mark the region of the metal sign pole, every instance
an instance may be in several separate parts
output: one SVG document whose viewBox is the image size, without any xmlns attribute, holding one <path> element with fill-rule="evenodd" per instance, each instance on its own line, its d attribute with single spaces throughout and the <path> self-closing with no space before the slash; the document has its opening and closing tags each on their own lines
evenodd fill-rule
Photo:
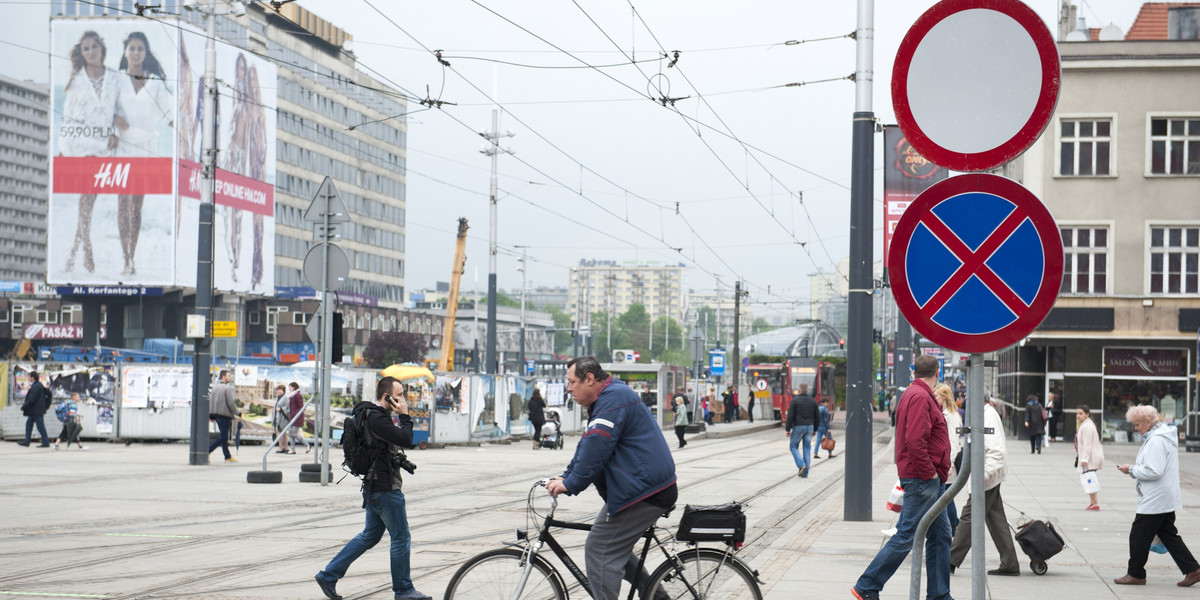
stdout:
<svg viewBox="0 0 1200 600">
<path fill-rule="evenodd" d="M 986 600 L 986 552 L 985 529 L 986 513 L 984 504 L 985 464 L 984 418 L 986 398 L 984 387 L 984 354 L 974 352 L 970 357 L 968 370 L 967 409 L 970 426 L 970 461 L 972 473 L 970 503 L 971 512 L 972 600 Z M 995 432 L 1002 436 L 1004 432 Z"/>
<path fill-rule="evenodd" d="M 324 258 L 322 267 L 321 342 L 321 400 L 319 407 L 322 446 L 321 451 L 321 486 L 329 486 L 330 474 L 329 449 L 330 445 L 330 410 L 331 406 L 330 391 L 330 375 L 332 328 L 329 287 L 329 262 L 330 242 L 327 236 L 324 245 Z M 329 236 L 331 231 L 330 210 L 325 210 L 323 235 Z"/>
</svg>

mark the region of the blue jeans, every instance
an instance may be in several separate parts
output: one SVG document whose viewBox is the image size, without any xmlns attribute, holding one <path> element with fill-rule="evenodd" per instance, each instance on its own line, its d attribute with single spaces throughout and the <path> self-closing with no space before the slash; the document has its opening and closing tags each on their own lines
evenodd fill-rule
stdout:
<svg viewBox="0 0 1200 600">
<path fill-rule="evenodd" d="M 828 427 L 822 427 L 817 430 L 816 435 L 814 439 L 815 451 L 815 455 L 819 455 L 820 451 L 820 444 L 823 439 L 828 436 Z"/>
<path fill-rule="evenodd" d="M 887 582 L 908 556 L 911 550 L 916 527 L 925 514 L 942 493 L 944 487 L 938 477 L 927 480 L 904 478 L 900 480 L 905 493 L 896 533 L 888 541 L 855 584 L 855 588 L 865 596 L 877 596 Z M 947 516 L 944 510 L 932 523 L 926 537 L 925 554 L 927 578 L 926 599 L 931 600 L 950 600 L 949 568 L 951 535 Z"/>
<path fill-rule="evenodd" d="M 217 439 L 211 442 L 208 451 L 209 454 L 219 446 L 221 447 L 225 458 L 228 459 L 232 456 L 228 447 L 229 436 L 232 420 L 229 416 L 217 415 L 209 415 L 216 423 L 218 427 L 219 435 Z"/>
<path fill-rule="evenodd" d="M 350 565 L 367 550 L 375 546 L 380 540 L 386 528 L 391 537 L 390 552 L 392 587 L 394 595 L 406 594 L 415 590 L 410 573 L 410 535 L 407 521 L 405 497 L 400 490 L 386 492 L 365 492 L 365 526 L 363 531 L 348 542 L 344 547 L 316 577 L 333 585 L 345 575 Z"/>
<path fill-rule="evenodd" d="M 945 510 L 949 521 L 950 531 L 952 539 L 960 520 L 957 511 L 955 503 L 952 500 L 947 506 Z M 944 491 L 949 489 L 952 484 L 948 483 L 944 485 Z"/>
<path fill-rule="evenodd" d="M 44 422 L 44 415 L 28 416 L 25 427 L 25 432 L 24 445 L 30 445 L 32 437 L 32 431 L 35 425 L 40 436 L 40 443 L 43 447 L 49 445 L 49 437 Z"/>
<path fill-rule="evenodd" d="M 804 426 L 794 426 L 790 434 L 789 446 L 797 467 L 799 469 L 807 469 L 811 467 L 811 458 L 812 454 L 811 441 L 814 427 L 810 425 Z M 801 452 L 799 448 L 802 444 L 803 451 Z M 806 470 L 804 476 L 808 476 L 808 471 Z"/>
</svg>

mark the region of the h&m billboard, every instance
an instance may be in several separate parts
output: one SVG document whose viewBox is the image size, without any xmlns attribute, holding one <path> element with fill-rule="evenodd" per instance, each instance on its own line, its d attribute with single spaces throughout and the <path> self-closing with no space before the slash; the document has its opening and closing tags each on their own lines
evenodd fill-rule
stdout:
<svg viewBox="0 0 1200 600">
<path fill-rule="evenodd" d="M 204 35 L 179 21 L 104 19 L 90 20 L 53 19 L 51 26 L 51 189 L 48 230 L 48 282 L 63 284 L 115 283 L 195 287 L 200 182 L 199 166 L 202 122 Z M 224 43 L 217 43 L 217 129 L 218 159 L 214 236 L 214 281 L 218 290 L 268 294 L 273 291 L 276 69 L 271 62 Z"/>
</svg>

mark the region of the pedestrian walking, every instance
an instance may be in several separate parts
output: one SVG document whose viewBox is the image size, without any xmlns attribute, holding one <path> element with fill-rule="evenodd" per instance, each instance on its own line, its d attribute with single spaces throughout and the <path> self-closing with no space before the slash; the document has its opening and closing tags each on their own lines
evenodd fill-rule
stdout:
<svg viewBox="0 0 1200 600">
<path fill-rule="evenodd" d="M 1180 587 L 1188 587 L 1200 581 L 1200 566 L 1178 533 L 1175 523 L 1175 513 L 1182 509 L 1182 497 L 1180 487 L 1177 426 L 1160 422 L 1155 407 L 1148 405 L 1139 405 L 1127 409 L 1126 418 L 1144 438 L 1134 464 L 1118 465 L 1118 470 L 1136 480 L 1138 503 L 1129 536 L 1129 557 L 1127 573 L 1113 582 L 1120 585 L 1145 585 L 1147 578 L 1145 567 L 1153 540 L 1156 535 L 1184 575 L 1184 579 L 1176 584 Z"/>
<path fill-rule="evenodd" d="M 726 390 L 722 393 L 724 414 L 723 415 L 723 422 L 728 423 L 733 423 L 734 399 L 734 393 L 732 384 L 729 384 Z"/>
<path fill-rule="evenodd" d="M 1025 407 L 1025 417 L 1024 424 L 1030 441 L 1031 453 L 1041 453 L 1042 442 L 1046 420 L 1045 417 L 1045 412 L 1036 395 L 1031 395 L 1027 396 L 1027 401 Z"/>
<path fill-rule="evenodd" d="M 26 417 L 25 432 L 24 440 L 17 444 L 27 447 L 31 445 L 33 428 L 36 427 L 40 437 L 40 447 L 50 447 L 50 440 L 44 422 L 44 415 L 49 409 L 51 398 L 49 391 L 41 384 L 39 374 L 35 371 L 31 371 L 29 376 L 32 382 L 26 393 L 21 410 Z"/>
<path fill-rule="evenodd" d="M 712 415 L 712 411 L 710 410 L 710 406 L 714 399 L 711 395 L 705 395 L 703 401 L 703 409 L 704 421 L 707 426 L 713 426 Z"/>
<path fill-rule="evenodd" d="M 811 465 L 811 438 L 819 419 L 819 409 L 817 403 L 808 393 L 808 383 L 800 383 L 797 388 L 798 393 L 792 400 L 789 406 L 787 420 L 785 424 L 785 435 L 789 435 L 789 447 L 799 472 L 798 476 L 804 478 L 808 477 Z"/>
<path fill-rule="evenodd" d="M 237 405 L 233 386 L 231 385 L 232 373 L 227 370 L 220 370 L 218 382 L 213 384 L 209 399 L 209 418 L 217 423 L 219 434 L 217 439 L 212 441 L 208 449 L 209 454 L 219 446 L 222 450 L 226 463 L 232 463 L 237 462 L 230 452 L 228 444 L 230 437 L 230 432 L 233 419 L 241 417 L 241 413 Z"/>
<path fill-rule="evenodd" d="M 1057 441 L 1059 437 L 1058 433 L 1063 413 L 1061 395 L 1057 393 L 1052 393 L 1048 395 L 1045 406 L 1048 417 L 1047 422 L 1047 438 L 1049 442 L 1053 442 Z"/>
<path fill-rule="evenodd" d="M 1104 454 L 1095 424 L 1091 420 L 1089 407 L 1081 405 L 1076 410 L 1077 427 L 1075 439 L 1075 445 L 1077 456 L 1077 466 L 1082 474 L 1091 471 L 1097 471 L 1103 466 Z M 1099 510 L 1098 499 L 1098 492 L 1091 492 L 1086 510 Z"/>
<path fill-rule="evenodd" d="M 56 414 L 62 424 L 62 429 L 53 446 L 56 451 L 60 449 L 60 444 L 64 442 L 69 450 L 72 443 L 76 444 L 79 450 L 86 450 L 90 448 L 82 444 L 80 437 L 83 429 L 78 412 L 78 404 L 80 400 L 80 394 L 72 391 L 70 399 L 63 401 L 56 410 Z"/>
<path fill-rule="evenodd" d="M 748 420 L 749 424 L 754 422 L 754 410 L 756 402 L 756 398 L 753 390 L 749 390 L 748 393 L 748 405 L 747 403 Z"/>
<path fill-rule="evenodd" d="M 404 385 L 394 377 L 384 377 L 377 383 L 375 400 L 359 402 L 353 409 L 354 417 L 364 428 L 366 450 L 373 459 L 368 473 L 363 479 L 362 496 L 366 520 L 364 529 L 346 544 L 342 549 L 314 579 L 329 600 L 342 600 L 336 589 L 337 582 L 345 576 L 352 563 L 380 541 L 385 530 L 390 534 L 390 562 L 391 584 L 394 600 L 433 600 L 430 596 L 417 591 L 411 577 L 411 537 L 402 485 L 401 464 L 394 458 L 412 443 L 413 420 L 409 414 Z M 392 413 L 397 414 L 398 424 L 393 423 Z"/>
<path fill-rule="evenodd" d="M 539 390 L 535 387 L 532 393 L 529 401 L 527 410 L 533 430 L 533 449 L 540 449 L 541 433 L 542 428 L 546 421 L 544 411 L 546 404 Z"/>
<path fill-rule="evenodd" d="M 289 453 L 287 429 L 290 420 L 289 405 L 289 400 L 286 386 L 279 384 L 274 388 L 275 400 L 273 419 L 273 424 L 277 439 L 277 453 L 285 454 Z"/>
<path fill-rule="evenodd" d="M 298 382 L 289 382 L 289 406 L 290 426 L 288 434 L 289 452 L 293 454 L 297 441 L 304 445 L 307 453 L 311 452 L 313 445 L 304 435 L 305 419 L 305 401 Z"/>
<path fill-rule="evenodd" d="M 690 422 L 687 408 L 683 397 L 677 395 L 674 399 L 674 430 L 678 440 L 678 448 L 683 448 L 688 444 L 685 439 L 686 427 Z"/>
<path fill-rule="evenodd" d="M 821 447 L 821 442 L 827 437 L 832 437 L 829 428 L 832 414 L 827 405 L 828 401 L 821 401 L 818 406 L 818 421 L 815 438 L 813 443 L 814 449 L 814 458 L 819 458 Z M 828 457 L 832 458 L 833 452 L 828 450 Z"/>
<path fill-rule="evenodd" d="M 960 463 L 962 447 L 958 430 L 962 425 L 952 389 L 948 384 L 938 384 L 934 389 L 934 395 L 941 407 L 943 416 L 946 421 L 947 429 L 950 445 L 951 466 L 945 485 L 945 489 L 949 488 L 956 479 Z M 951 501 L 946 508 L 946 512 L 950 525 L 952 535 L 956 532 L 959 519 L 955 503 Z"/>
<path fill-rule="evenodd" d="M 1000 488 L 1007 475 L 1007 454 L 1003 422 L 989 397 L 984 404 L 984 427 L 993 431 L 985 435 L 984 444 L 984 494 L 985 524 L 1000 557 L 1000 568 L 987 571 L 987 575 L 1020 576 L 1020 570 L 1014 542 L 1007 520 Z M 971 500 L 969 495 L 951 544 L 950 555 L 950 571 L 954 572 L 962 563 L 971 546 L 971 521 L 972 517 Z"/>
<path fill-rule="evenodd" d="M 876 600 L 886 583 L 908 556 L 912 548 L 917 525 L 941 494 L 950 469 L 950 444 L 942 411 L 934 397 L 932 389 L 937 382 L 938 362 L 932 355 L 922 355 L 915 358 L 913 365 L 914 379 L 901 396 L 896 408 L 895 461 L 904 495 L 904 499 L 896 530 L 850 590 L 856 600 Z M 926 600 L 951 600 L 949 576 L 950 530 L 947 516 L 943 510 L 931 523 L 926 534 L 925 551 L 927 583 Z"/>
</svg>

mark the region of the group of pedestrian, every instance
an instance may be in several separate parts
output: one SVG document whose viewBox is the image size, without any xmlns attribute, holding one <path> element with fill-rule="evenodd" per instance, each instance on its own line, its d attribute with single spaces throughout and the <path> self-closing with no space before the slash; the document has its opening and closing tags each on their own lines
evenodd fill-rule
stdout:
<svg viewBox="0 0 1200 600">
<path fill-rule="evenodd" d="M 295 447 L 298 442 L 305 446 L 305 453 L 310 453 L 314 444 L 304 437 L 303 429 L 305 424 L 304 415 L 305 401 L 300 391 L 298 382 L 292 381 L 286 387 L 281 384 L 276 386 L 275 391 L 276 403 L 275 404 L 274 423 L 276 434 L 279 440 L 277 453 L 286 454 L 295 454 Z"/>
</svg>

